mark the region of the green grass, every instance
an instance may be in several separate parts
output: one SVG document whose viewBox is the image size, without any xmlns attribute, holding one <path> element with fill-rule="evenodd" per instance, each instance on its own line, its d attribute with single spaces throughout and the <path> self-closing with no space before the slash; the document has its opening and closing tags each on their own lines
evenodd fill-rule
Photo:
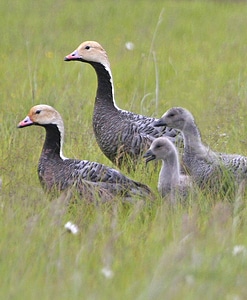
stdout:
<svg viewBox="0 0 247 300">
<path fill-rule="evenodd" d="M 216 150 L 247 155 L 246 144 L 247 62 L 247 6 L 245 2 L 223 1 L 147 1 L 22 1 L 2 1 L 0 5 L 1 67 L 0 133 L 1 137 L 0 158 L 0 176 L 3 182 L 0 194 L 0 299 L 161 299 L 246 299 L 247 255 L 246 250 L 233 256 L 233 246 L 240 245 L 247 247 L 247 215 L 246 196 L 237 195 L 230 204 L 222 198 L 209 195 L 199 195 L 186 207 L 170 207 L 159 198 L 153 206 L 143 206 L 139 203 L 127 206 L 118 201 L 111 205 L 95 206 L 86 204 L 82 201 L 72 205 L 64 216 L 42 191 L 37 176 L 37 164 L 44 137 L 42 128 L 30 128 L 19 130 L 15 127 L 34 104 L 44 103 L 54 106 L 63 116 L 66 129 L 64 152 L 66 156 L 97 161 L 113 166 L 100 151 L 93 136 L 91 121 L 96 85 L 96 77 L 91 66 L 78 63 L 64 63 L 63 58 L 85 40 L 96 40 L 104 46 L 108 53 L 114 78 L 116 100 L 119 107 L 137 112 L 160 117 L 170 106 L 184 106 L 193 113 L 201 131 L 204 142 Z M 147 173 L 144 161 L 131 177 L 149 185 L 157 193 L 156 187 L 158 175 L 150 164 Z M 67 233 L 63 226 L 69 220 L 77 224 L 80 230 L 76 236 Z M 113 272 L 113 278 L 106 278 L 100 270 L 108 266 Z M 125 50 L 126 41 L 132 41 L 135 46 L 133 51 Z"/>
</svg>

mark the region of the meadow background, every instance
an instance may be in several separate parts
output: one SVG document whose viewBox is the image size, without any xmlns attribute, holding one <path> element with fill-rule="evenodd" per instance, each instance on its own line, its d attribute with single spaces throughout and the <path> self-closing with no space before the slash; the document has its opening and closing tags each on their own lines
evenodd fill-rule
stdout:
<svg viewBox="0 0 247 300">
<path fill-rule="evenodd" d="M 247 298 L 247 221 L 246 198 L 238 194 L 230 203 L 223 198 L 215 199 L 208 195 L 190 199 L 191 203 L 188 207 L 178 206 L 171 208 L 158 197 L 153 206 L 142 206 L 141 202 L 125 207 L 118 199 L 115 204 L 102 206 L 87 205 L 83 201 L 71 206 L 69 211 L 61 216 L 40 187 L 37 175 L 37 165 L 44 138 L 44 129 L 35 127 L 16 129 L 17 123 L 26 116 L 31 106 L 42 103 L 54 106 L 63 116 L 66 131 L 64 150 L 65 156 L 93 160 L 112 166 L 100 151 L 94 139 L 91 122 L 96 85 L 96 76 L 91 66 L 80 63 L 68 63 L 63 61 L 64 56 L 70 53 L 84 40 L 97 40 L 108 52 L 114 79 L 116 100 L 119 107 L 159 118 L 171 106 L 183 106 L 193 113 L 201 131 L 204 142 L 216 150 L 246 155 L 247 108 L 247 6 L 246 1 L 77 1 L 47 1 L 5 1 L 0 2 L 0 88 L 1 92 L 0 105 L 0 175 L 2 182 L 0 197 L 0 299 L 216 299 L 239 300 Z M 156 187 L 158 174 L 152 167 L 146 168 L 143 161 L 131 177 L 149 185 L 158 196 Z M 79 233 L 75 236 L 65 231 L 64 224 L 70 220 L 79 226 Z M 125 42 L 133 42 L 134 50 L 126 49 Z"/>
</svg>

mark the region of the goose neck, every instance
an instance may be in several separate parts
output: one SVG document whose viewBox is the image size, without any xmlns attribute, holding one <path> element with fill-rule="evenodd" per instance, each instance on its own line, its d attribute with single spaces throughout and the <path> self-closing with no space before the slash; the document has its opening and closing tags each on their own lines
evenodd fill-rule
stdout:
<svg viewBox="0 0 247 300">
<path fill-rule="evenodd" d="M 192 123 L 187 123 L 184 127 L 182 132 L 184 137 L 184 146 L 185 150 L 190 151 L 190 152 L 200 148 L 202 144 L 201 137 L 200 133 L 195 123 L 194 122 Z"/>
<path fill-rule="evenodd" d="M 104 106 L 107 105 L 113 108 L 116 108 L 114 97 L 114 89 L 113 80 L 110 68 L 100 63 L 94 63 L 96 62 L 92 63 L 91 64 L 95 70 L 97 75 L 98 84 L 96 96 L 96 103 L 102 103 L 103 101 Z"/>
<path fill-rule="evenodd" d="M 42 152 L 42 156 L 49 157 L 53 157 L 53 158 L 57 156 L 57 157 L 62 158 L 62 148 L 63 138 L 63 134 L 59 129 L 57 125 L 54 124 L 44 125 L 46 132 L 46 136 Z"/>
<path fill-rule="evenodd" d="M 179 180 L 179 172 L 180 174 L 178 158 L 175 156 L 173 157 L 169 157 L 168 159 L 162 160 L 162 167 L 160 173 L 160 181 L 161 181 L 166 185 L 172 185 L 176 184 Z"/>
</svg>

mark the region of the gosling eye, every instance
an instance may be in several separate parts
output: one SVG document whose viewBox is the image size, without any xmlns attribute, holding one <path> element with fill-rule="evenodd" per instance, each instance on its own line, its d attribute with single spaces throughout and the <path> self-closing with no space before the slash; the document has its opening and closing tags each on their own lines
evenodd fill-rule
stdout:
<svg viewBox="0 0 247 300">
<path fill-rule="evenodd" d="M 85 46 L 85 49 L 88 50 L 90 49 L 90 46 L 86 45 L 88 46 Z"/>
<path fill-rule="evenodd" d="M 41 112 L 41 110 L 36 110 L 35 114 L 40 114 Z"/>
</svg>

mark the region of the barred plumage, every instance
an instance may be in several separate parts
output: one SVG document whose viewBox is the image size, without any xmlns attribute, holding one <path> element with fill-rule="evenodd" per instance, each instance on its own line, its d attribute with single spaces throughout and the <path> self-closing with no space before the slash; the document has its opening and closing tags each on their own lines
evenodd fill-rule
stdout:
<svg viewBox="0 0 247 300">
<path fill-rule="evenodd" d="M 74 187 L 83 194 L 88 191 L 89 195 L 92 189 L 94 189 L 98 192 L 97 195 L 108 195 L 112 196 L 119 195 L 124 197 L 125 199 L 130 198 L 135 195 L 151 197 L 152 193 L 147 186 L 138 182 L 134 181 L 120 173 L 119 171 L 99 163 L 85 160 L 69 159 L 63 156 L 62 150 L 64 135 L 64 128 L 63 121 L 60 115 L 53 107 L 46 105 L 39 105 L 32 107 L 27 117 L 17 125 L 20 128 L 32 125 L 36 125 L 43 126 L 46 130 L 46 136 L 43 148 L 39 162 L 38 171 L 39 178 L 43 187 L 48 191 L 55 189 L 58 190 L 64 190 L 72 186 Z"/>
<path fill-rule="evenodd" d="M 202 143 L 200 133 L 192 115 L 188 110 L 180 107 L 173 107 L 166 112 L 155 124 L 155 126 L 167 126 L 181 130 L 184 140 L 184 146 L 183 161 L 191 175 L 199 185 L 201 187 L 209 186 L 211 188 L 218 186 L 223 178 L 228 180 L 228 183 L 234 180 L 234 182 L 239 183 L 247 179 L 247 157 L 236 154 L 228 154 L 215 152 L 213 151 Z"/>
<path fill-rule="evenodd" d="M 180 198 L 185 199 L 188 195 L 192 188 L 192 181 L 190 176 L 185 175 L 181 175 L 180 170 L 179 156 L 176 148 L 170 140 L 165 137 L 161 137 L 154 140 L 151 145 L 148 151 L 145 153 L 144 158 L 146 158 L 146 163 L 152 160 L 162 160 L 162 165 L 159 176 L 158 187 L 159 192 L 162 197 L 170 196 L 172 202 L 176 202 L 176 198 L 179 196 Z"/>
<path fill-rule="evenodd" d="M 155 118 L 148 117 L 123 110 L 118 108 L 115 102 L 114 95 L 113 79 L 111 73 L 110 64 L 106 52 L 101 45 L 93 41 L 88 41 L 83 43 L 73 52 L 65 57 L 64 61 L 79 61 L 91 64 L 95 70 L 97 75 L 98 83 L 97 91 L 95 101 L 93 119 L 93 127 L 97 142 L 102 151 L 112 162 L 120 167 L 126 162 L 125 158 L 127 157 L 131 167 L 135 166 L 137 161 L 150 146 L 154 138 L 162 136 L 166 136 L 170 137 L 172 141 L 181 140 L 181 134 L 179 138 L 177 130 L 165 127 L 159 128 L 154 127 Z"/>
</svg>

